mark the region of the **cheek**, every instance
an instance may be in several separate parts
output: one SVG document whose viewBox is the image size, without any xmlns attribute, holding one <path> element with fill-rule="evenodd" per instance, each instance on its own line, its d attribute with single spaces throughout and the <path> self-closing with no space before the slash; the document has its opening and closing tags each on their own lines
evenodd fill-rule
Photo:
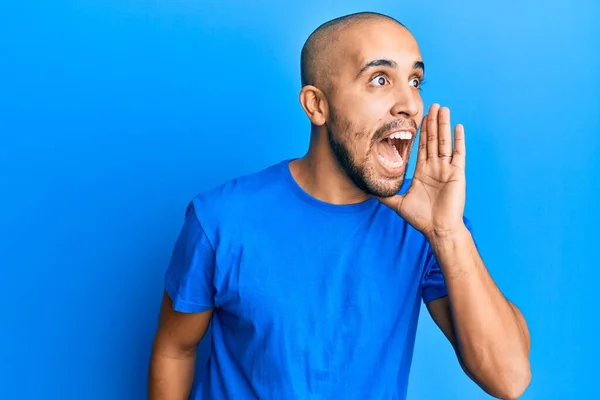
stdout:
<svg viewBox="0 0 600 400">
<path fill-rule="evenodd" d="M 391 108 L 394 102 L 386 98 L 373 96 L 367 99 L 363 97 L 363 98 L 354 101 L 351 107 L 352 115 L 358 120 L 362 121 L 366 125 L 372 125 L 382 121 L 389 117 L 390 108 Z"/>
<path fill-rule="evenodd" d="M 348 114 L 350 123 L 347 131 L 347 137 L 348 143 L 357 160 L 364 159 L 368 159 L 373 150 L 371 138 L 374 133 L 378 129 L 389 120 L 389 112 L 385 110 L 388 105 L 383 101 L 354 101 L 349 109 L 353 111 Z"/>
<path fill-rule="evenodd" d="M 371 135 L 370 131 L 366 129 L 361 120 L 356 115 L 352 118 L 342 118 L 338 115 L 333 126 L 336 139 L 345 146 L 347 150 L 355 161 L 358 161 L 364 158 L 370 150 L 369 148 Z"/>
<path fill-rule="evenodd" d="M 339 101 L 340 109 L 343 109 L 346 116 L 358 126 L 366 126 L 371 125 L 375 122 L 385 118 L 394 100 L 385 96 L 380 96 L 370 95 L 363 92 L 354 92 L 348 91 L 339 96 Z"/>
</svg>

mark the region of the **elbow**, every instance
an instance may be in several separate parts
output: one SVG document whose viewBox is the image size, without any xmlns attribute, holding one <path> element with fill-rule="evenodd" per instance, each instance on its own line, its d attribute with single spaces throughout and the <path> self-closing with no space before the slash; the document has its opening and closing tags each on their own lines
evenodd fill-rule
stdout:
<svg viewBox="0 0 600 400">
<path fill-rule="evenodd" d="M 521 397 L 529 386 L 531 379 L 531 371 L 527 362 L 527 366 L 518 367 L 518 369 L 510 372 L 499 382 L 498 393 L 499 394 L 498 398 L 504 400 L 513 400 Z"/>
<path fill-rule="evenodd" d="M 520 398 L 524 393 L 528 387 L 531 381 L 532 375 L 529 361 L 527 357 L 519 357 L 511 360 L 505 360 L 501 362 L 485 363 L 476 363 L 477 366 L 469 369 L 473 377 L 486 392 L 493 397 L 504 400 L 511 400 Z"/>
</svg>

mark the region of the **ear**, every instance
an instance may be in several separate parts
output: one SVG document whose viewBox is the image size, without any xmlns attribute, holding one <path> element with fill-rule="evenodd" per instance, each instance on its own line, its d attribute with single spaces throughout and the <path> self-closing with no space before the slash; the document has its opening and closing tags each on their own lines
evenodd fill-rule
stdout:
<svg viewBox="0 0 600 400">
<path fill-rule="evenodd" d="M 300 102 L 306 114 L 312 123 L 317 126 L 323 126 L 329 117 L 327 100 L 323 92 L 319 89 L 310 85 L 305 85 L 300 92 Z"/>
</svg>

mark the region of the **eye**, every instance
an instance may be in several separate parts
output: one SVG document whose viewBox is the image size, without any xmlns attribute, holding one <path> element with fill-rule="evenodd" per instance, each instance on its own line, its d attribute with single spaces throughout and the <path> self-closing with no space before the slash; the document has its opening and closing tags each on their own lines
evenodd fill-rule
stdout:
<svg viewBox="0 0 600 400">
<path fill-rule="evenodd" d="M 423 85 L 423 79 L 421 78 L 414 78 L 410 80 L 410 85 L 415 88 L 420 90 Z"/>
<path fill-rule="evenodd" d="M 383 75 L 378 75 L 371 80 L 371 84 L 375 85 L 376 86 L 383 86 L 388 82 L 387 78 Z"/>
<path fill-rule="evenodd" d="M 420 88 L 421 84 L 421 80 L 418 78 L 414 78 L 410 81 L 410 85 L 416 88 Z"/>
</svg>

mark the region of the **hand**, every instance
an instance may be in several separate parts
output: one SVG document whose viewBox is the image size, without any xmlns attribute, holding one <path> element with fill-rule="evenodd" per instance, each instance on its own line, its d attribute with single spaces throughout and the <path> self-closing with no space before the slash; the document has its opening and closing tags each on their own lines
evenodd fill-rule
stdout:
<svg viewBox="0 0 600 400">
<path fill-rule="evenodd" d="M 378 199 L 393 209 L 410 224 L 429 238 L 452 233 L 464 228 L 463 215 L 466 197 L 465 158 L 466 154 L 464 128 L 461 124 L 455 126 L 454 150 L 452 146 L 452 142 L 450 118 L 450 111 L 447 107 L 440 108 L 439 104 L 433 104 L 428 115 L 424 118 L 421 129 L 415 172 L 410 186 L 406 194 Z"/>
</svg>

